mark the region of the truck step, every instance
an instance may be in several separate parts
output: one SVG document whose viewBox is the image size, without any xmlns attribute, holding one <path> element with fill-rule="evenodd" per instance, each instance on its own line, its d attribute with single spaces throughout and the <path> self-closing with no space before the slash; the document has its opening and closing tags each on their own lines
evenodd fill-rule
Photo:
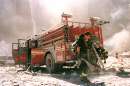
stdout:
<svg viewBox="0 0 130 86">
<path fill-rule="evenodd" d="M 74 60 L 70 60 L 72 61 L 67 61 L 64 63 L 75 63 L 77 61 Z"/>
</svg>

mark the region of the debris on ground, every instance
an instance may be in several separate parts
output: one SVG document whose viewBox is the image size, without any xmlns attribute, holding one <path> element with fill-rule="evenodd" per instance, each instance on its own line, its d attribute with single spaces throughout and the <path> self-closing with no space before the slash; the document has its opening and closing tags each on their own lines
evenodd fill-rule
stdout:
<svg viewBox="0 0 130 86">
<path fill-rule="evenodd" d="M 123 59 L 123 63 L 122 65 L 118 64 L 118 61 L 113 57 L 109 57 L 106 64 L 105 65 L 105 71 L 103 71 L 98 74 L 92 74 L 88 75 L 88 79 L 92 82 L 91 85 L 89 85 L 81 81 L 78 74 L 75 72 L 68 74 L 64 72 L 60 74 L 52 74 L 37 72 L 33 73 L 28 71 L 24 71 L 22 67 L 14 65 L 13 67 L 12 65 L 10 66 L 6 65 L 0 66 L 0 86 L 130 86 L 130 71 L 129 67 L 130 63 L 130 58 L 125 58 Z"/>
</svg>

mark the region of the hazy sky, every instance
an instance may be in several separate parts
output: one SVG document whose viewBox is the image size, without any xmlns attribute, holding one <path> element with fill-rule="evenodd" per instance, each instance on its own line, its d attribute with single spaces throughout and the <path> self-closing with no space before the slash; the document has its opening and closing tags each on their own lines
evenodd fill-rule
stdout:
<svg viewBox="0 0 130 86">
<path fill-rule="evenodd" d="M 31 17 L 35 18 L 34 19 L 36 24 L 36 29 L 37 33 L 41 32 L 42 29 L 47 29 L 52 26 L 58 24 L 60 21 L 60 16 L 63 12 L 72 14 L 75 20 L 82 21 L 86 21 L 87 19 L 87 17 L 94 16 L 100 17 L 111 22 L 110 24 L 104 26 L 103 30 L 104 38 L 105 40 L 109 39 L 111 42 L 108 43 L 108 46 L 113 45 L 114 42 L 115 44 L 115 41 L 113 42 L 112 39 L 120 39 L 120 37 L 115 34 L 119 34 L 123 31 L 129 32 L 127 34 L 127 36 L 129 36 L 130 28 L 130 5 L 130 0 L 31 0 L 33 1 L 25 0 L 0 0 L 0 41 L 6 41 L 4 42 L 10 43 L 16 41 L 17 38 L 24 38 L 32 34 L 33 32 L 33 25 Z M 31 7 L 32 8 L 32 17 L 31 15 Z M 128 38 L 127 44 L 129 41 L 129 37 L 126 38 Z M 126 36 L 122 37 L 125 38 Z"/>
<path fill-rule="evenodd" d="M 0 0 L 0 40 L 7 40 L 11 41 L 16 39 L 28 35 L 26 34 L 31 34 L 33 30 L 32 29 L 32 24 L 30 10 L 30 4 L 34 13 L 32 14 L 36 23 L 37 32 L 38 32 L 42 29 L 46 29 L 52 26 L 58 24 L 56 23 L 60 22 L 60 16 L 62 12 L 66 12 L 72 14 L 76 20 L 83 21 L 87 20 L 87 17 L 92 16 L 97 16 L 107 20 L 111 20 L 111 24 L 103 31 L 107 31 L 110 33 L 104 32 L 105 36 L 105 37 L 110 36 L 114 33 L 117 32 L 122 29 L 122 26 L 127 26 L 130 20 L 130 12 L 127 12 L 130 10 L 130 6 L 129 8 L 128 5 L 130 2 L 129 0 L 61 0 L 63 1 L 59 0 L 32 0 L 32 3 L 29 3 L 29 0 Z M 113 30 L 111 33 L 109 32 L 112 30 Z"/>
</svg>

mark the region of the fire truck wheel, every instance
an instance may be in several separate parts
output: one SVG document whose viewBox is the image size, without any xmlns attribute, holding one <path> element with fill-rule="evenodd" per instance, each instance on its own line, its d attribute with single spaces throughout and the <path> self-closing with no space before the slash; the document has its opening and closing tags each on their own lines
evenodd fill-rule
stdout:
<svg viewBox="0 0 130 86">
<path fill-rule="evenodd" d="M 51 54 L 47 54 L 46 58 L 46 62 L 47 70 L 49 73 L 53 73 L 55 70 L 55 62 L 53 56 Z"/>
</svg>

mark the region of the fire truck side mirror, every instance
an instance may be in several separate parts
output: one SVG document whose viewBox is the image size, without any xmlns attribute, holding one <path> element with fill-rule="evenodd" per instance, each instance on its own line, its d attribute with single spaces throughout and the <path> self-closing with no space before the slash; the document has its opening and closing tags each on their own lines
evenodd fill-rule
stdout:
<svg viewBox="0 0 130 86">
<path fill-rule="evenodd" d="M 37 48 L 38 46 L 38 41 L 36 40 L 29 40 L 29 48 Z"/>
</svg>

